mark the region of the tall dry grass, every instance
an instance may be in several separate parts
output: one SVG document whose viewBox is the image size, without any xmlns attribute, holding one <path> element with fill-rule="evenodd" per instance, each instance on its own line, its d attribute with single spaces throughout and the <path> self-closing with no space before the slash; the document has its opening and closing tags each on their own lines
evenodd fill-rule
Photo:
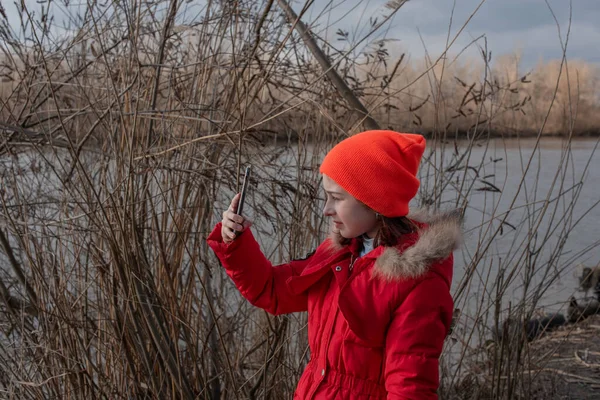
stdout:
<svg viewBox="0 0 600 400">
<path fill-rule="evenodd" d="M 327 226 L 320 213 L 322 197 L 317 167 L 324 152 L 347 133 L 359 130 L 361 122 L 342 100 L 272 1 L 190 3 L 131 1 L 108 4 L 89 3 L 77 8 L 59 2 L 70 26 L 68 35 L 58 38 L 51 26 L 54 7 L 48 3 L 41 15 L 23 8 L 20 27 L 3 18 L 0 29 L 4 79 L 0 107 L 1 200 L 0 223 L 0 393 L 7 398 L 290 398 L 308 357 L 305 314 L 272 317 L 244 302 L 206 247 L 205 238 L 239 184 L 240 167 L 250 162 L 255 166 L 248 209 L 266 254 L 275 262 L 303 256 L 321 241 Z M 365 42 L 364 52 L 348 53 L 320 41 L 337 69 L 382 126 L 427 132 L 430 145 L 421 174 L 423 185 L 418 199 L 422 205 L 470 210 L 470 200 L 483 193 L 490 206 L 468 233 L 475 246 L 464 253 L 464 276 L 457 281 L 454 297 L 462 311 L 444 354 L 441 394 L 444 398 L 515 398 L 531 392 L 535 386 L 524 337 L 482 348 L 492 327 L 505 317 L 524 318 L 532 315 L 545 288 L 569 267 L 557 263 L 576 221 L 575 209 L 582 184 L 570 185 L 570 150 L 567 141 L 554 181 L 558 192 L 539 193 L 526 182 L 540 172 L 525 161 L 522 184 L 503 209 L 503 188 L 494 185 L 488 175 L 501 173 L 488 158 L 471 159 L 473 150 L 486 147 L 491 134 L 528 132 L 573 135 L 599 127 L 587 110 L 597 110 L 598 100 L 589 89 L 597 80 L 597 71 L 563 63 L 542 65 L 524 79 L 512 63 L 492 63 L 486 53 L 478 63 L 442 60 L 410 64 L 387 56 L 384 41 Z M 508 230 L 508 214 L 518 212 L 519 232 L 537 232 L 514 244 L 503 260 L 486 258 L 498 237 Z M 507 288 L 518 283 L 527 287 L 522 298 L 512 299 Z M 483 283 L 486 293 L 476 303 L 468 302 Z M 459 144 L 453 140 L 458 133 L 469 139 Z M 486 263 L 497 263 L 497 274 Z"/>
</svg>

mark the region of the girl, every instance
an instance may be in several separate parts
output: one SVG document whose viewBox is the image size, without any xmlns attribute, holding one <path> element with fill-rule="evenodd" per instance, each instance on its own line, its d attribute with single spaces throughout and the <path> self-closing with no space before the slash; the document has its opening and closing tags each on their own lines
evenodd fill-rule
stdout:
<svg viewBox="0 0 600 400">
<path fill-rule="evenodd" d="M 273 267 L 262 253 L 249 228 L 249 221 L 234 213 L 240 195 L 235 196 L 229 208 L 208 238 L 208 242 L 242 295 L 254 305 L 275 315 L 308 310 L 308 328 L 310 359 L 296 390 L 294 399 L 436 399 L 439 382 L 438 361 L 452 318 L 453 303 L 450 293 L 453 263 L 452 254 L 460 239 L 460 223 L 457 215 L 429 216 L 423 213 L 408 215 L 410 200 L 416 195 L 419 185 L 416 174 L 426 144 L 423 136 L 385 131 L 367 131 L 343 140 L 326 155 L 320 168 L 327 198 L 324 213 L 332 222 L 332 233 L 309 258 Z"/>
</svg>

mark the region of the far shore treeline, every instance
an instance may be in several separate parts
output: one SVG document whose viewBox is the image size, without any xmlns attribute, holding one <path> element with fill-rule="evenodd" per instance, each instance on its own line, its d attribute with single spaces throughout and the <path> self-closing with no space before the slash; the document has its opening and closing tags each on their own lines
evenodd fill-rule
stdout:
<svg viewBox="0 0 600 400">
<path fill-rule="evenodd" d="M 258 79 L 270 64 L 257 62 L 238 67 L 247 82 L 235 91 L 231 86 L 233 61 L 214 55 L 216 63 L 211 65 L 203 92 L 211 92 L 212 104 L 197 104 L 198 90 L 190 90 L 190 83 L 198 74 L 197 66 L 180 59 L 178 68 L 162 68 L 160 85 L 154 86 L 157 69 L 140 61 L 151 56 L 142 54 L 137 62 L 126 59 L 116 47 L 101 55 L 91 43 L 89 53 L 60 57 L 45 57 L 43 69 L 38 55 L 0 57 L 0 97 L 5 105 L 0 108 L 0 120 L 20 128 L 28 135 L 48 137 L 48 133 L 56 133 L 60 118 L 68 118 L 69 123 L 63 126 L 73 139 L 86 136 L 87 144 L 107 139 L 97 111 L 113 107 L 112 113 L 116 114 L 113 90 L 124 91 L 120 95 L 125 119 L 154 119 L 174 125 L 185 124 L 170 132 L 180 141 L 234 127 L 257 139 L 294 138 L 304 131 L 306 119 L 318 118 L 314 111 L 319 110 L 318 136 L 343 134 L 339 121 L 346 121 L 351 130 L 356 118 L 313 60 L 300 58 L 291 62 L 285 60 L 272 64 L 268 76 Z M 382 127 L 450 139 L 481 137 L 583 137 L 600 135 L 600 67 L 580 60 L 542 60 L 529 69 L 522 68 L 519 53 L 484 59 L 452 58 L 436 63 L 403 56 L 394 60 L 381 44 L 377 49 L 337 65 L 340 74 Z M 234 105 L 243 109 L 243 117 L 224 114 Z M 50 80 L 54 83 L 53 93 L 43 86 Z M 194 122 L 194 133 L 184 127 L 190 121 Z M 191 48 L 183 54 L 192 60 Z"/>
</svg>

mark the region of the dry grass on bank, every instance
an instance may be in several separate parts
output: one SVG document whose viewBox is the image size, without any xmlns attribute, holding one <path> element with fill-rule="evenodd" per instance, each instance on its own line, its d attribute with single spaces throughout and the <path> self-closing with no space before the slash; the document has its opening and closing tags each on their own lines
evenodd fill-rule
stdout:
<svg viewBox="0 0 600 400">
<path fill-rule="evenodd" d="M 600 397 L 600 380 L 598 374 L 600 364 L 600 316 L 596 315 L 574 325 L 570 325 L 549 334 L 532 344 L 530 352 L 536 356 L 535 363 L 539 369 L 534 373 L 539 374 L 538 385 L 541 389 L 545 387 L 550 393 L 553 388 L 555 399 L 575 399 L 580 400 L 595 399 Z"/>
</svg>

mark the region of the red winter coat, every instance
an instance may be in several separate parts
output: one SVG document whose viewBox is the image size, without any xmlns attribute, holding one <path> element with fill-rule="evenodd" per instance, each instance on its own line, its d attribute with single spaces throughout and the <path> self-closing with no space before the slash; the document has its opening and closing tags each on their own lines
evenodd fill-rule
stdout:
<svg viewBox="0 0 600 400">
<path fill-rule="evenodd" d="M 437 217 L 425 224 L 418 222 L 419 232 L 404 236 L 395 248 L 380 246 L 358 259 L 360 243 L 357 239 L 347 246 L 336 245 L 332 239 L 325 240 L 309 258 L 275 266 L 266 259 L 250 231 L 246 231 L 230 244 L 222 243 L 220 223 L 208 237 L 208 242 L 243 296 L 256 306 L 276 315 L 308 310 L 308 334 L 311 357 L 296 390 L 294 399 L 436 399 L 439 382 L 438 359 L 452 319 L 453 303 L 450 293 L 452 274 L 452 251 L 458 243 L 460 232 L 458 221 L 452 217 Z M 353 260 L 352 271 L 348 268 Z"/>
</svg>

